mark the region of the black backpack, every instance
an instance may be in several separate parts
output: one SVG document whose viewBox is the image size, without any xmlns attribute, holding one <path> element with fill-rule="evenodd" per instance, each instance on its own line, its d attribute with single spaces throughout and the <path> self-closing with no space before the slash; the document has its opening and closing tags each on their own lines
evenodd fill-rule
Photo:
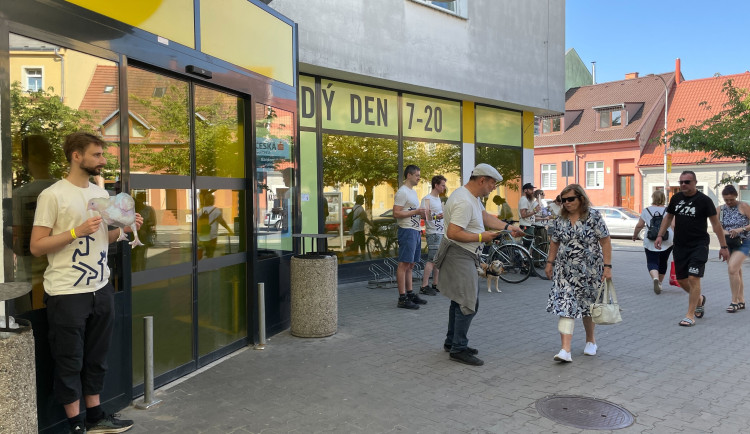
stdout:
<svg viewBox="0 0 750 434">
<path fill-rule="evenodd" d="M 650 240 L 655 240 L 658 236 L 659 232 L 662 222 L 663 218 L 663 214 L 657 211 L 656 214 L 652 214 L 646 207 L 646 210 L 651 216 L 650 224 L 648 225 L 647 238 Z M 665 242 L 669 236 L 669 232 L 666 232 L 662 238 Z"/>
<path fill-rule="evenodd" d="M 354 215 L 358 205 L 357 205 L 347 214 L 345 222 L 347 227 L 351 228 L 354 222 Z"/>
</svg>

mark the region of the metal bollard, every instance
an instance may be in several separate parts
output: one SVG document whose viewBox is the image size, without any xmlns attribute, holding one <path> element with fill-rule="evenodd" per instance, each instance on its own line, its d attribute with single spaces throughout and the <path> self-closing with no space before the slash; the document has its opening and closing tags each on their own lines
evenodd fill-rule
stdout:
<svg viewBox="0 0 750 434">
<path fill-rule="evenodd" d="M 253 347 L 256 350 L 264 350 L 266 343 L 265 313 L 264 283 L 258 283 L 258 317 L 259 343 Z"/>
<path fill-rule="evenodd" d="M 143 318 L 144 322 L 144 394 L 143 401 L 136 404 L 135 407 L 143 410 L 148 409 L 160 403 L 162 401 L 153 399 L 154 387 L 154 373 L 153 350 L 153 316 L 146 316 Z"/>
</svg>

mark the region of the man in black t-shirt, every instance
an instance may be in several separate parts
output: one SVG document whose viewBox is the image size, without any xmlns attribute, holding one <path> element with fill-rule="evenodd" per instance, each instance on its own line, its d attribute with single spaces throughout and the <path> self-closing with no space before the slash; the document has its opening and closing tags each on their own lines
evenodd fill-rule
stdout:
<svg viewBox="0 0 750 434">
<path fill-rule="evenodd" d="M 722 260 L 728 260 L 729 254 L 725 241 L 723 230 L 719 221 L 714 203 L 708 196 L 697 190 L 697 181 L 695 173 L 691 171 L 685 171 L 679 176 L 680 191 L 671 198 L 661 225 L 658 236 L 654 242 L 656 248 L 661 249 L 662 237 L 675 219 L 673 256 L 675 265 L 676 277 L 680 285 L 689 295 L 689 307 L 686 316 L 678 325 L 687 327 L 695 325 L 695 318 L 700 318 L 704 316 L 705 295 L 701 295 L 700 280 L 703 276 L 708 256 L 710 237 L 707 231 L 707 218 L 711 223 L 713 230 L 717 235 L 721 246 L 719 255 Z"/>
</svg>

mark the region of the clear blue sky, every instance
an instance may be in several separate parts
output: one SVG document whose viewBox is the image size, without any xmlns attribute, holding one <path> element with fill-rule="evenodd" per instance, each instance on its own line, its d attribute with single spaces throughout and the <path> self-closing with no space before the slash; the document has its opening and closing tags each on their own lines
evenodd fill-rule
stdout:
<svg viewBox="0 0 750 434">
<path fill-rule="evenodd" d="M 750 1 L 742 0 L 677 1 L 669 0 L 631 0 L 626 2 L 607 0 L 566 0 L 566 51 L 573 47 L 591 71 L 591 61 L 596 61 L 596 79 L 598 83 L 620 80 L 629 72 L 638 72 L 642 75 L 674 71 L 676 58 L 681 58 L 681 73 L 687 80 L 710 77 L 717 73 L 728 75 L 742 73 L 750 69 L 750 37 L 748 30 L 750 19 Z"/>
</svg>

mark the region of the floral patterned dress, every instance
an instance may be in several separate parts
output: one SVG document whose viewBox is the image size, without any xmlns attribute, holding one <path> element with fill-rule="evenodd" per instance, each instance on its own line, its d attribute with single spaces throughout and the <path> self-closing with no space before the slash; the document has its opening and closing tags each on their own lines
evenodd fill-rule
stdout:
<svg viewBox="0 0 750 434">
<path fill-rule="evenodd" d="M 608 230 L 598 210 L 590 209 L 588 215 L 585 219 L 579 219 L 573 226 L 569 219 L 561 217 L 554 220 L 551 241 L 560 243 L 555 262 L 553 273 L 553 285 L 550 292 L 546 310 L 559 316 L 578 318 L 585 316 L 590 316 L 590 305 L 595 299 L 603 274 L 603 255 L 599 239 L 609 237 Z"/>
</svg>

